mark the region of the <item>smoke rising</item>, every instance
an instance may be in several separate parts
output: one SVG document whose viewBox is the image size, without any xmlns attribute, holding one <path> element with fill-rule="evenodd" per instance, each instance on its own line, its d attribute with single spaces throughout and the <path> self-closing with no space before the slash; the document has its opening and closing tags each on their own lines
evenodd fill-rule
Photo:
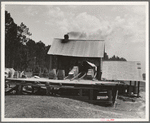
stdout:
<svg viewBox="0 0 150 123">
<path fill-rule="evenodd" d="M 72 31 L 68 33 L 69 36 L 75 38 L 86 38 L 87 36 L 87 34 L 83 32 L 78 32 Z"/>
<path fill-rule="evenodd" d="M 110 37 L 110 34 L 111 36 L 114 32 L 115 30 L 116 32 L 116 27 L 115 23 L 114 25 L 110 23 L 102 22 L 104 23 L 100 24 L 98 23 L 97 27 L 94 27 L 94 25 L 89 26 L 92 27 L 88 29 L 88 27 L 86 28 L 85 26 L 83 29 L 83 27 L 79 29 L 77 28 L 73 31 L 68 32 L 68 35 L 72 38 L 80 38 L 90 40 L 104 40 L 108 38 L 106 37 Z"/>
<path fill-rule="evenodd" d="M 90 39 L 97 40 L 106 39 L 108 36 L 109 35 L 113 32 L 112 31 L 106 32 L 103 31 L 99 29 L 99 30 L 94 31 L 89 33 L 90 32 L 81 32 L 73 31 L 66 33 L 70 36 L 68 37 L 75 38 L 86 39 Z"/>
</svg>

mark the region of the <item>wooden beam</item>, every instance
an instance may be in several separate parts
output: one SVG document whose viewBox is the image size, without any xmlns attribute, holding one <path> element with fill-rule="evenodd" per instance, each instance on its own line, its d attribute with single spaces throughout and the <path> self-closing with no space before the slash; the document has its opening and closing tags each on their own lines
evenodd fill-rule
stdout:
<svg viewBox="0 0 150 123">
<path fill-rule="evenodd" d="M 135 80 L 134 85 L 136 88 L 136 82 Z"/>
<path fill-rule="evenodd" d="M 30 94 L 31 96 L 32 92 L 28 91 L 23 91 L 25 90 L 21 91 L 26 94 Z"/>
<path fill-rule="evenodd" d="M 130 80 L 130 84 L 128 90 L 128 95 L 131 96 L 131 93 L 132 89 L 131 91 L 132 87 L 132 82 Z"/>
<path fill-rule="evenodd" d="M 112 94 L 113 94 L 111 89 L 110 89 L 108 90 L 107 91 L 108 96 L 108 100 L 111 104 L 113 100 L 113 98 Z"/>
<path fill-rule="evenodd" d="M 98 67 L 97 70 L 97 79 L 100 80 L 101 80 L 102 70 L 102 58 L 100 58 L 99 61 L 99 66 L 96 67 Z"/>
<path fill-rule="evenodd" d="M 137 92 L 137 88 L 136 84 L 137 82 L 135 80 L 134 85 L 134 94 L 135 94 L 139 93 Z"/>
<path fill-rule="evenodd" d="M 77 75 L 70 80 L 71 81 L 77 78 L 81 73 L 78 73 Z"/>
<path fill-rule="evenodd" d="M 84 75 L 79 78 L 78 81 L 85 77 L 86 75 L 86 73 L 84 73 Z"/>
<path fill-rule="evenodd" d="M 50 56 L 50 61 L 49 66 L 49 70 L 52 70 L 53 68 L 53 64 L 52 63 L 53 59 L 52 61 L 53 56 L 51 54 Z"/>
<path fill-rule="evenodd" d="M 140 91 L 140 81 L 138 81 L 138 90 L 137 97 L 141 96 L 139 95 Z"/>
</svg>

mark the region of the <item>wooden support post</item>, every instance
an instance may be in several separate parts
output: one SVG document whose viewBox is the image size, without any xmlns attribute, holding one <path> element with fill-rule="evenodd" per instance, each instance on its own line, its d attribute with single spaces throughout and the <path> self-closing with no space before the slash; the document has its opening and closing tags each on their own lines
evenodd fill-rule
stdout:
<svg viewBox="0 0 150 123">
<path fill-rule="evenodd" d="M 50 95 L 50 88 L 49 83 L 47 83 L 45 84 L 46 88 L 46 95 Z"/>
<path fill-rule="evenodd" d="M 53 59 L 52 61 L 53 57 L 54 56 L 50 55 L 50 61 L 49 66 L 49 70 L 53 70 L 52 69 L 53 64 L 52 66 Z"/>
<path fill-rule="evenodd" d="M 80 97 L 82 97 L 82 89 L 80 89 L 79 92 Z"/>
<path fill-rule="evenodd" d="M 93 89 L 90 89 L 90 93 L 89 98 L 91 100 L 93 100 Z"/>
<path fill-rule="evenodd" d="M 130 80 L 130 85 L 131 87 L 132 83 Z"/>
<path fill-rule="evenodd" d="M 112 105 L 113 101 L 113 98 L 112 89 L 108 89 L 110 90 L 107 90 L 108 98 L 109 103 L 111 103 Z"/>
<path fill-rule="evenodd" d="M 19 78 L 19 71 L 16 71 L 16 78 Z"/>
<path fill-rule="evenodd" d="M 99 61 L 99 65 L 97 69 L 97 79 L 100 80 L 101 80 L 102 72 L 102 58 L 100 58 Z"/>
<path fill-rule="evenodd" d="M 116 93 L 114 102 L 114 106 L 116 109 L 118 95 L 118 90 L 116 90 Z"/>
<path fill-rule="evenodd" d="M 41 87 L 39 85 L 37 93 L 40 94 Z"/>
<path fill-rule="evenodd" d="M 115 108 L 116 108 L 118 95 L 118 85 L 116 85 L 116 87 L 114 89 L 113 94 L 114 92 L 113 97 L 113 103 Z"/>
<path fill-rule="evenodd" d="M 34 91 L 34 94 L 40 95 L 41 94 L 40 89 L 41 91 L 41 87 L 39 85 L 37 88 L 37 91 Z M 34 87 L 34 89 L 35 89 L 35 88 Z"/>
<path fill-rule="evenodd" d="M 16 85 L 15 91 L 16 89 L 16 94 L 18 94 L 18 89 L 19 85 Z"/>
<path fill-rule="evenodd" d="M 136 81 L 134 83 L 134 94 L 137 94 L 137 90 Z"/>
<path fill-rule="evenodd" d="M 136 88 L 136 82 L 135 80 L 134 85 Z"/>
<path fill-rule="evenodd" d="M 141 96 L 139 95 L 140 91 L 140 81 L 138 81 L 138 90 L 137 97 Z"/>
<path fill-rule="evenodd" d="M 132 83 L 130 80 L 130 84 L 128 90 L 128 95 L 131 96 L 131 93 L 132 89 L 131 91 Z"/>
<path fill-rule="evenodd" d="M 60 60 L 61 60 L 60 56 L 57 56 L 57 69 L 61 69 Z"/>
<path fill-rule="evenodd" d="M 34 92 L 34 87 L 32 85 L 32 95 Z"/>
<path fill-rule="evenodd" d="M 17 85 L 17 94 L 22 94 L 22 88 L 24 87 L 20 84 L 21 85 Z"/>
<path fill-rule="evenodd" d="M 93 90 L 93 100 L 97 100 L 98 90 Z"/>
</svg>

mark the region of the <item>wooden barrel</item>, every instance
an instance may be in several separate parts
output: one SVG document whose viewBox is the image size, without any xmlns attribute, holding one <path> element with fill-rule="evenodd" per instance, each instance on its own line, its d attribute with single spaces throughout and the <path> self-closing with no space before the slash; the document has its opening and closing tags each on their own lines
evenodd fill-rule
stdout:
<svg viewBox="0 0 150 123">
<path fill-rule="evenodd" d="M 53 69 L 49 71 L 49 79 L 56 79 L 56 69 Z"/>
<path fill-rule="evenodd" d="M 58 70 L 57 77 L 59 80 L 63 80 L 65 77 L 65 70 Z"/>
<path fill-rule="evenodd" d="M 14 76 L 14 78 L 19 78 L 18 75 L 18 71 L 15 71 Z"/>
<path fill-rule="evenodd" d="M 75 76 L 78 74 L 79 70 L 78 66 L 74 66 L 74 72 Z"/>
<path fill-rule="evenodd" d="M 18 70 L 16 73 L 16 78 L 20 78 L 20 72 Z"/>
<path fill-rule="evenodd" d="M 92 69 L 88 69 L 87 75 L 86 78 L 89 79 L 93 79 L 94 75 L 94 70 Z"/>
<path fill-rule="evenodd" d="M 72 79 L 74 76 L 74 74 L 69 74 L 68 77 L 68 79 Z"/>
<path fill-rule="evenodd" d="M 10 78 L 14 78 L 14 76 L 15 70 L 12 68 L 10 68 L 10 73 L 9 71 L 10 75 Z"/>
</svg>

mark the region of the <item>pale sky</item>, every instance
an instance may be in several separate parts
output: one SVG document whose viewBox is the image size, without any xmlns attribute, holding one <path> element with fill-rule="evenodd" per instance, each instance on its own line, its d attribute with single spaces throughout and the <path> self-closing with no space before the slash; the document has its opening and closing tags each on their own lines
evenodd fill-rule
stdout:
<svg viewBox="0 0 150 123">
<path fill-rule="evenodd" d="M 32 34 L 31 38 L 37 42 L 41 40 L 43 42 L 47 45 L 51 44 L 54 38 L 63 38 L 64 34 L 71 32 L 78 32 L 82 33 L 86 35 L 86 37 L 81 37 L 84 39 L 99 39 L 97 40 L 105 39 L 105 49 L 110 58 L 113 55 L 117 55 L 117 56 L 126 58 L 129 61 L 140 61 L 142 64 L 142 71 L 145 72 L 146 44 L 146 5 L 132 5 L 134 4 L 126 5 L 80 5 L 80 3 L 77 5 L 54 5 L 50 4 L 44 5 L 6 5 L 5 8 L 11 15 L 15 22 L 18 26 L 22 22 L 27 26 Z M 72 38 L 80 38 L 78 37 L 69 37 Z"/>
</svg>

